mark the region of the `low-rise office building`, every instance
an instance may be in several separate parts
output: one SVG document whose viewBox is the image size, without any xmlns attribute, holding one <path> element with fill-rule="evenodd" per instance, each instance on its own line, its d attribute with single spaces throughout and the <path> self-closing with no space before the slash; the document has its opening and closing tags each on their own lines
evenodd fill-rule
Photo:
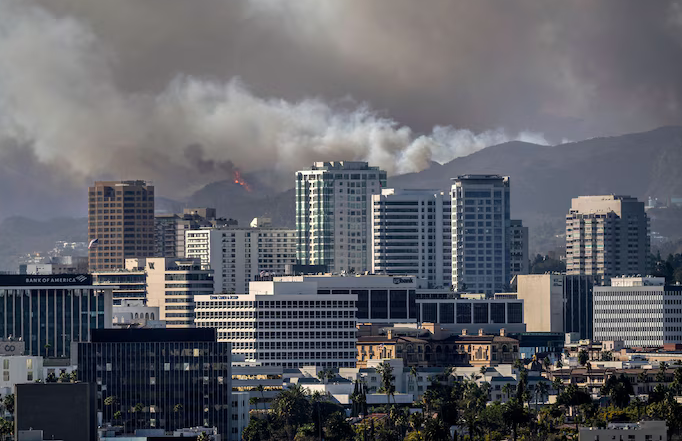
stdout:
<svg viewBox="0 0 682 441">
<path fill-rule="evenodd" d="M 217 328 L 219 341 L 232 342 L 234 353 L 249 362 L 259 363 L 265 366 L 279 366 L 291 368 L 312 365 L 328 367 L 354 367 L 356 362 L 356 307 L 357 295 L 345 293 L 334 293 L 320 294 L 318 284 L 313 281 L 264 281 L 250 283 L 249 294 L 227 295 L 205 295 L 195 297 L 195 325 L 200 328 Z"/>
<path fill-rule="evenodd" d="M 682 286 L 666 286 L 664 278 L 654 277 L 622 277 L 611 279 L 611 286 L 598 286 L 594 288 L 594 338 L 598 341 L 622 341 L 626 347 L 661 347 L 667 344 L 682 343 Z"/>
<path fill-rule="evenodd" d="M 198 426 L 217 427 L 220 434 L 230 434 L 231 374 L 231 357 L 230 344 L 216 341 L 215 329 L 109 329 L 93 331 L 92 343 L 83 343 L 78 345 L 78 379 L 96 386 L 95 397 L 96 409 L 102 416 L 103 424 L 115 423 L 124 424 L 127 429 L 163 429 L 167 431 Z M 108 397 L 112 397 L 113 404 L 105 405 Z M 116 412 L 121 412 L 120 417 L 116 417 Z"/>
<path fill-rule="evenodd" d="M 22 340 L 25 344 L 25 354 L 30 355 L 42 355 L 46 357 L 70 357 L 72 343 L 89 341 L 92 330 L 110 327 L 112 320 L 112 287 L 93 286 L 91 275 L 86 274 L 65 274 L 61 275 L 0 275 L 0 339 L 9 339 Z"/>
<path fill-rule="evenodd" d="M 580 339 L 593 339 L 593 290 L 595 282 L 594 276 L 578 275 L 544 274 L 533 274 L 516 276 L 517 298 L 523 300 L 526 332 L 578 333 Z"/>
</svg>

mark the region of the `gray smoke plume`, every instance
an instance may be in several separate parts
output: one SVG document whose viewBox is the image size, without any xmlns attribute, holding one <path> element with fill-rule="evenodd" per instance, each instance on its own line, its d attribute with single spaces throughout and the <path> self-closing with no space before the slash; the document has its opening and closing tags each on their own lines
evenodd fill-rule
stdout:
<svg viewBox="0 0 682 441">
<path fill-rule="evenodd" d="M 285 174 L 317 160 L 367 160 L 395 173 L 421 170 L 432 161 L 443 162 L 513 138 L 545 144 L 601 134 L 631 131 L 682 121 L 680 103 L 682 12 L 678 2 L 581 1 L 555 3 L 433 0 L 427 4 L 405 0 L 287 1 L 283 0 L 201 1 L 169 0 L 86 2 L 79 0 L 0 0 L 0 169 L 8 172 L 1 177 L 0 217 L 17 212 L 55 214 L 68 205 L 63 199 L 84 200 L 84 185 L 95 178 L 152 179 L 163 196 L 182 196 L 209 182 L 227 178 L 236 169 L 247 171 L 273 169 Z M 16 189 L 23 186 L 21 197 L 32 204 L 20 202 Z"/>
</svg>

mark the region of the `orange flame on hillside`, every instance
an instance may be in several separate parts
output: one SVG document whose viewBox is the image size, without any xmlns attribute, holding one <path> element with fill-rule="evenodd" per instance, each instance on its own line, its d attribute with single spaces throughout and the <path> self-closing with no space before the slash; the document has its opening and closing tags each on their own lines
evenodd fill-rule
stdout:
<svg viewBox="0 0 682 441">
<path fill-rule="evenodd" d="M 239 185 L 243 187 L 246 190 L 250 192 L 252 190 L 249 184 L 242 178 L 241 174 L 238 170 L 234 170 L 234 183 Z"/>
</svg>

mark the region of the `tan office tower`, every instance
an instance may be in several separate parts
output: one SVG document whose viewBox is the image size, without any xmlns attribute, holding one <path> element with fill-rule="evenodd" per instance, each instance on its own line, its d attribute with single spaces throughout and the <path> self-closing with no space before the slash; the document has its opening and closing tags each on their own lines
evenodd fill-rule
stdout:
<svg viewBox="0 0 682 441">
<path fill-rule="evenodd" d="M 124 268 L 125 258 L 137 258 L 153 257 L 155 250 L 154 237 L 155 233 L 154 222 L 154 187 L 143 181 L 96 181 L 94 186 L 89 188 L 89 268 L 90 272 Z"/>
<path fill-rule="evenodd" d="M 572 199 L 572 206 L 566 218 L 566 252 L 567 274 L 596 276 L 602 280 L 621 275 L 646 275 L 648 271 L 648 263 L 650 247 L 648 218 L 644 210 L 644 203 L 630 196 L 606 195 L 602 196 L 583 196 Z"/>
</svg>

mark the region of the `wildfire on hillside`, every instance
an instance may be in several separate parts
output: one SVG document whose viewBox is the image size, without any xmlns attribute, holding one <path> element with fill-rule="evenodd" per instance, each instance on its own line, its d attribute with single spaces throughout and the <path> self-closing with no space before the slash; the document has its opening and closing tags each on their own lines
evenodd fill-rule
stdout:
<svg viewBox="0 0 682 441">
<path fill-rule="evenodd" d="M 243 179 L 239 170 L 235 170 L 234 173 L 234 183 L 239 185 L 243 187 L 246 190 L 250 192 L 252 190 L 249 184 Z"/>
</svg>

